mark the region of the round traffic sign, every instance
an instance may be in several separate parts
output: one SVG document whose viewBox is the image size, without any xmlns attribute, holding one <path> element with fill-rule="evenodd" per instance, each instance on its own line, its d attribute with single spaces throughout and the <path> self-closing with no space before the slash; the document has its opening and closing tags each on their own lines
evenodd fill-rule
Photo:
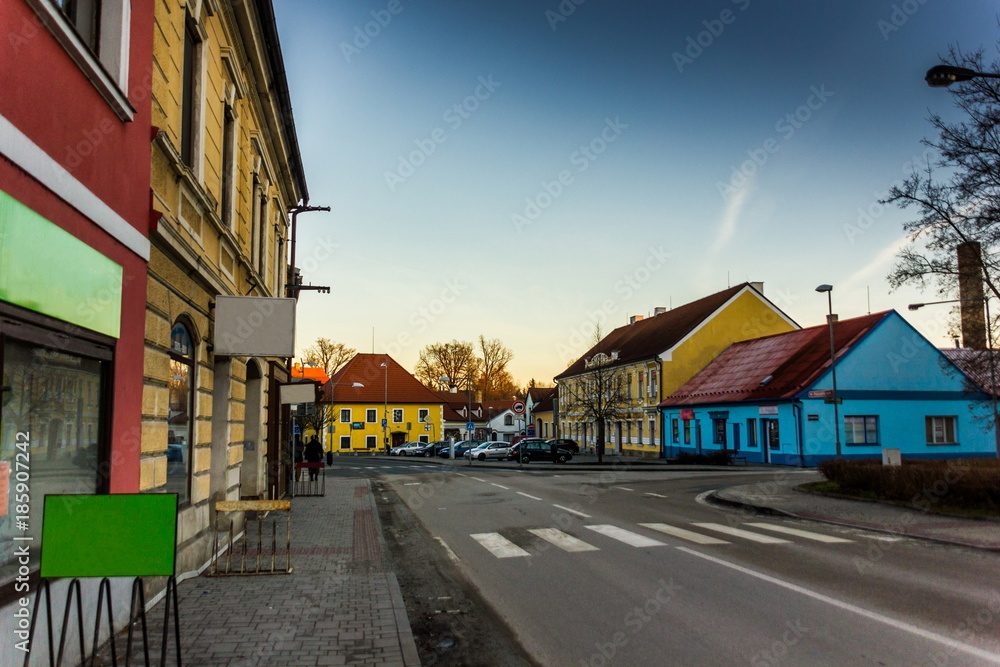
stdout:
<svg viewBox="0 0 1000 667">
<path fill-rule="evenodd" d="M 523 401 L 518 400 L 514 402 L 512 406 L 512 410 L 517 414 L 524 414 L 525 410 L 525 405 Z"/>
</svg>

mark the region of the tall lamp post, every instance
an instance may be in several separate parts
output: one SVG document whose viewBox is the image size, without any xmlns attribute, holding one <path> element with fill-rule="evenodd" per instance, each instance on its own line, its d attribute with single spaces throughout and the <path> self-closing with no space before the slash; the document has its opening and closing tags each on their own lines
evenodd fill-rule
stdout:
<svg viewBox="0 0 1000 667">
<path fill-rule="evenodd" d="M 388 421 L 387 400 L 387 383 L 388 365 L 387 360 L 379 364 L 385 369 L 384 374 L 384 410 L 382 422 L 383 438 L 384 449 L 388 456 L 390 450 L 388 437 L 387 434 Z"/>
<path fill-rule="evenodd" d="M 989 391 L 991 399 L 992 415 L 996 456 L 1000 459 L 1000 417 L 998 411 L 995 357 L 989 308 L 989 296 L 981 299 L 962 299 L 908 304 L 908 310 L 915 311 L 925 306 L 930 305 L 957 303 L 983 300 L 985 309 L 986 325 L 989 365 L 990 371 L 990 386 Z"/>
<path fill-rule="evenodd" d="M 817 292 L 826 293 L 828 297 L 828 323 L 830 343 L 831 373 L 832 379 L 833 395 L 829 402 L 833 402 L 834 409 L 835 431 L 836 459 L 841 459 L 841 444 L 839 414 L 839 405 L 841 400 L 838 394 L 837 385 L 834 328 L 834 322 L 832 308 L 832 294 L 833 286 L 828 284 L 821 284 L 815 288 Z"/>
</svg>

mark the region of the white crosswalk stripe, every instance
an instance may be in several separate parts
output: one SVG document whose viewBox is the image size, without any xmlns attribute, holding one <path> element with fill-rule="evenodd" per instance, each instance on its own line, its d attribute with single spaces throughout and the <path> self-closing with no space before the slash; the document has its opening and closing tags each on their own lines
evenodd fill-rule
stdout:
<svg viewBox="0 0 1000 667">
<path fill-rule="evenodd" d="M 853 540 L 838 537 L 830 536 L 784 526 L 764 523 L 753 523 L 747 522 L 745 525 L 799 537 L 824 543 L 849 543 Z"/>
<path fill-rule="evenodd" d="M 522 557 L 531 555 L 527 551 L 518 546 L 498 533 L 481 533 L 469 535 L 498 558 Z"/>
<path fill-rule="evenodd" d="M 692 542 L 705 545 L 720 544 L 730 544 L 727 541 L 666 524 L 660 523 L 642 523 L 638 525 Z"/>
<path fill-rule="evenodd" d="M 639 547 L 666 546 L 663 542 L 626 530 L 616 526 L 605 524 L 599 525 L 587 525 L 586 528 L 593 531 L 632 546 Z"/>
<path fill-rule="evenodd" d="M 737 537 L 764 544 L 782 544 L 789 543 L 788 540 L 773 537 L 768 535 L 764 535 L 741 529 L 722 525 L 715 523 L 694 523 L 693 525 L 707 529 L 712 530 Z"/>
<path fill-rule="evenodd" d="M 542 528 L 538 529 L 530 529 L 529 532 L 568 552 L 596 551 L 598 548 L 560 530 L 551 528 Z"/>
</svg>

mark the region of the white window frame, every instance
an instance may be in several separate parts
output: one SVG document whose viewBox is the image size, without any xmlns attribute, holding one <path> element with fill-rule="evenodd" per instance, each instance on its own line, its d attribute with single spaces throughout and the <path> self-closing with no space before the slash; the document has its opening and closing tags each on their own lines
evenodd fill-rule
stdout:
<svg viewBox="0 0 1000 667">
<path fill-rule="evenodd" d="M 366 423 L 378 423 L 377 409 L 366 409 Z"/>
<path fill-rule="evenodd" d="M 351 449 L 351 435 L 342 435 L 340 437 L 339 448 L 342 450 L 347 450 Z"/>
<path fill-rule="evenodd" d="M 377 446 L 377 437 L 374 435 L 366 435 L 366 449 L 375 449 Z"/>
<path fill-rule="evenodd" d="M 418 423 L 427 423 L 429 418 L 429 414 L 430 410 L 425 408 L 420 408 L 422 409 L 418 409 Z"/>
<path fill-rule="evenodd" d="M 25 0 L 42 22 L 105 100 L 122 122 L 132 122 L 136 111 L 128 99 L 128 87 L 131 17 L 131 0 L 101 0 L 98 21 L 98 53 L 94 53 L 81 38 L 69 20 L 51 0 Z"/>
<path fill-rule="evenodd" d="M 340 408 L 340 421 L 343 423 L 351 423 L 352 419 L 351 408 Z M 346 415 L 346 419 L 343 417 Z"/>
<path fill-rule="evenodd" d="M 392 408 L 392 423 L 396 424 L 403 423 L 405 418 L 404 410 L 401 408 Z M 400 419 L 397 419 L 397 414 Z"/>
<path fill-rule="evenodd" d="M 929 415 L 925 417 L 925 433 L 929 430 L 931 437 L 926 440 L 928 445 L 958 445 L 958 418 L 954 415 Z M 952 441 L 942 440 L 938 440 L 935 435 L 936 428 L 935 423 L 936 420 L 947 420 L 942 422 L 945 431 L 944 435 L 947 436 L 947 424 L 950 423 L 953 437 Z"/>
</svg>

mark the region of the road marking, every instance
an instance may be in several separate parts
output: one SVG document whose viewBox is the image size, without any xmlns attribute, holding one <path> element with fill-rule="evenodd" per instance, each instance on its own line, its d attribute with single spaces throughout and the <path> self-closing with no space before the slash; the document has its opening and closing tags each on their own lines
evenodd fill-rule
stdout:
<svg viewBox="0 0 1000 667">
<path fill-rule="evenodd" d="M 419 482 L 410 482 L 408 483 L 404 483 L 405 486 L 416 485 L 420 485 L 423 483 Z"/>
<path fill-rule="evenodd" d="M 470 476 L 470 478 L 480 482 L 487 483 L 487 480 L 482 479 L 474 476 Z"/>
<path fill-rule="evenodd" d="M 459 559 L 452 549 L 448 545 L 441 537 L 435 537 L 434 539 L 438 541 L 441 544 L 449 558 L 453 561 L 458 562 Z"/>
<path fill-rule="evenodd" d="M 598 533 L 636 547 L 666 546 L 665 543 L 644 536 L 612 525 L 602 524 L 604 525 L 589 525 L 585 527 Z"/>
<path fill-rule="evenodd" d="M 542 528 L 538 529 L 529 529 L 529 532 L 568 552 L 596 551 L 598 548 L 561 531 L 553 528 Z"/>
<path fill-rule="evenodd" d="M 746 525 L 752 526 L 781 533 L 795 536 L 824 543 L 850 543 L 852 540 L 837 537 L 814 533 L 807 531 L 784 526 L 765 523 L 753 523 L 747 522 Z"/>
<path fill-rule="evenodd" d="M 625 487 L 617 486 L 613 487 L 612 488 L 625 491 L 630 492 L 634 491 L 634 489 Z"/>
<path fill-rule="evenodd" d="M 764 544 L 780 544 L 789 543 L 787 540 L 759 534 L 737 528 L 730 527 L 715 523 L 694 523 L 693 525 L 730 535 L 743 538 L 752 541 Z"/>
<path fill-rule="evenodd" d="M 591 515 L 566 507 L 556 504 L 552 505 L 557 508 L 578 516 L 585 518 L 592 518 Z"/>
<path fill-rule="evenodd" d="M 518 494 L 523 496 L 537 501 L 541 501 L 542 499 L 538 497 L 533 496 L 523 492 L 518 491 L 520 492 L 515 492 Z"/>
<path fill-rule="evenodd" d="M 456 474 L 460 476 L 468 476 L 463 473 L 457 472 Z"/>
<path fill-rule="evenodd" d="M 642 495 L 660 498 L 668 498 L 668 496 L 650 492 L 647 492 Z"/>
<path fill-rule="evenodd" d="M 470 534 L 470 536 L 498 558 L 504 558 L 529 556 L 529 553 L 504 537 L 498 533 Z"/>
<path fill-rule="evenodd" d="M 940 643 L 956 650 L 965 652 L 995 664 L 1000 664 L 1000 655 L 978 648 L 884 615 L 842 601 L 788 582 L 685 547 L 677 547 L 678 550 L 776 585 L 844 610 L 918 636 L 924 639 Z"/>
<path fill-rule="evenodd" d="M 700 544 L 706 545 L 717 544 L 729 544 L 729 542 L 713 537 L 704 535 L 666 524 L 660 523 L 640 523 L 639 525 L 683 539 Z"/>
<path fill-rule="evenodd" d="M 502 485 L 494 483 L 490 483 L 494 486 L 507 490 L 509 490 L 509 487 Z"/>
</svg>

